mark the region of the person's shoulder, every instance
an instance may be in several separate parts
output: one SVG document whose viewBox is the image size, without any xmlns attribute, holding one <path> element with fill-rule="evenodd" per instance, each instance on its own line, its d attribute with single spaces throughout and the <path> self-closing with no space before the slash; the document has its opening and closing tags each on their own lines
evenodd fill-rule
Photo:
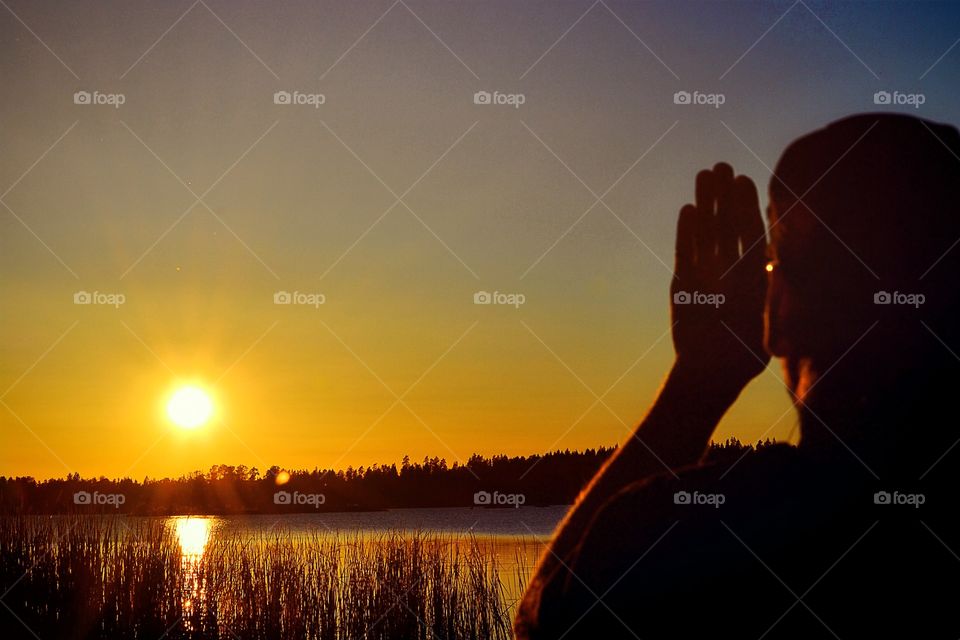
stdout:
<svg viewBox="0 0 960 640">
<path fill-rule="evenodd" d="M 756 485 L 757 480 L 765 478 L 786 488 L 791 480 L 807 476 L 811 469 L 811 461 L 795 446 L 784 443 L 775 443 L 749 449 L 735 459 L 714 462 L 701 472 L 695 469 L 690 470 L 693 477 L 714 478 L 733 486 L 741 486 L 744 490 Z"/>
<path fill-rule="evenodd" d="M 702 519 L 713 520 L 720 515 L 737 520 L 738 515 L 776 512 L 784 509 L 805 510 L 807 502 L 816 502 L 818 476 L 811 461 L 797 448 L 787 444 L 770 444 L 743 452 L 739 457 L 721 460 L 716 459 L 654 475 L 627 486 L 612 497 L 604 507 L 604 519 L 650 525 L 665 522 L 683 521 L 694 523 Z"/>
<path fill-rule="evenodd" d="M 809 460 L 794 446 L 782 442 L 748 449 L 734 456 L 710 457 L 699 463 L 646 478 L 628 487 L 625 491 L 643 492 L 655 495 L 663 492 L 723 485 L 730 490 L 745 491 L 762 486 L 778 486 L 784 489 L 795 480 L 801 479 L 808 475 L 811 466 Z"/>
</svg>

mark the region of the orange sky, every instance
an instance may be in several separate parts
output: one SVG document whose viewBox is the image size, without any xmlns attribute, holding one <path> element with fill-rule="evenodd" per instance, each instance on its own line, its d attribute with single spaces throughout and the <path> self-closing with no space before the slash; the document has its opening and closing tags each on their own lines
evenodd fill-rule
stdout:
<svg viewBox="0 0 960 640">
<path fill-rule="evenodd" d="M 858 60 L 803 7 L 790 12 L 764 40 L 756 40 L 790 5 L 762 5 L 734 20 L 719 2 L 687 7 L 674 3 L 589 5 L 519 3 L 352 3 L 348 9 L 259 6 L 251 3 L 161 6 L 139 13 L 122 3 L 95 15 L 70 5 L 53 12 L 23 2 L 10 5 L 37 38 L 9 13 L 0 13 L 5 91 L 0 101 L 0 300 L 0 475 L 172 476 L 222 463 L 290 467 L 342 467 L 433 456 L 464 460 L 471 454 L 525 454 L 616 444 L 643 415 L 672 359 L 667 306 L 675 215 L 692 194 L 696 170 L 724 159 L 765 187 L 780 150 L 793 138 L 838 116 L 871 108 L 875 90 L 918 86 L 917 78 L 954 40 L 947 30 L 891 7 L 864 20 L 850 10 L 810 4 L 862 59 Z M 716 436 L 789 438 L 796 424 L 775 365 L 747 390 Z M 219 410 L 211 425 L 188 433 L 169 424 L 163 401 L 180 380 L 211 387 Z M 918 83 L 930 95 L 920 116 L 956 122 L 956 107 L 947 103 L 960 56 L 953 55 Z M 724 92 L 723 107 L 673 104 L 675 91 Z M 521 106 L 473 103 L 477 90 L 525 95 Z M 478 291 L 524 295 L 522 306 L 474 304 Z M 277 91 L 324 94 L 323 105 L 274 103 Z M 73 303 L 79 291 L 123 296 L 123 305 Z M 274 295 L 283 291 L 324 297 L 322 305 L 274 303 Z M 122 105 L 74 103 L 77 92 L 124 96 Z M 877 48 L 876 30 L 888 33 L 888 46 Z"/>
</svg>

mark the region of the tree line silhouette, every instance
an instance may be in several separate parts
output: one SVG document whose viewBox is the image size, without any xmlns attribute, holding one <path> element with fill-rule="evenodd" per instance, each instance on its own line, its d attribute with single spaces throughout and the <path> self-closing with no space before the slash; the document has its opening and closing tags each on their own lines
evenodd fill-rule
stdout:
<svg viewBox="0 0 960 640">
<path fill-rule="evenodd" d="M 83 478 L 76 473 L 60 478 L 37 481 L 34 477 L 0 477 L 0 514 L 120 513 L 137 515 L 240 514 L 348 511 L 422 507 L 514 506 L 516 500 L 505 503 L 475 498 L 478 493 L 522 496 L 522 505 L 533 506 L 571 504 L 585 485 L 615 450 L 613 446 L 579 451 L 557 451 L 541 455 L 484 457 L 474 454 L 464 463 L 448 464 L 445 459 L 435 457 L 412 463 L 406 455 L 400 464 L 378 464 L 344 469 L 285 470 L 275 465 L 262 472 L 258 468 L 241 465 L 214 465 L 205 473 L 198 471 L 173 479 Z M 711 445 L 708 455 L 713 461 L 732 463 L 754 447 L 730 439 Z M 757 448 L 771 444 L 769 440 L 757 443 Z"/>
</svg>

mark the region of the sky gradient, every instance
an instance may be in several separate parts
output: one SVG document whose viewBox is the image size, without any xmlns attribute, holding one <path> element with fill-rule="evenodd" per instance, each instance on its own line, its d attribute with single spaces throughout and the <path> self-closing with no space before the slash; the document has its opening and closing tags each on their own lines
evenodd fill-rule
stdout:
<svg viewBox="0 0 960 640">
<path fill-rule="evenodd" d="M 0 475 L 173 476 L 220 463 L 296 468 L 360 466 L 428 455 L 463 461 L 471 454 L 523 454 L 615 444 L 642 418 L 673 358 L 668 319 L 668 291 L 677 211 L 692 199 L 694 174 L 722 159 L 754 178 L 763 194 L 780 151 L 795 137 L 852 112 L 894 109 L 953 124 L 959 121 L 960 8 L 944 4 L 606 2 L 271 2 L 41 3 L 6 0 L 0 8 L 0 274 Z M 796 424 L 775 360 L 722 422 L 715 437 L 796 439 Z M 163 401 L 180 380 L 211 387 L 219 409 L 213 425 L 193 432 L 178 430 L 164 418 Z M 876 91 L 924 95 L 923 106 L 876 107 Z M 724 94 L 721 107 L 674 104 L 676 91 Z M 522 106 L 474 104 L 476 91 L 524 94 Z M 521 293 L 524 305 L 475 305 L 477 291 Z M 274 104 L 277 91 L 324 95 L 322 106 Z M 323 294 L 323 305 L 274 304 L 277 291 Z M 123 305 L 74 304 L 77 291 L 123 295 Z M 122 95 L 123 105 L 74 103 L 77 91 Z"/>
</svg>

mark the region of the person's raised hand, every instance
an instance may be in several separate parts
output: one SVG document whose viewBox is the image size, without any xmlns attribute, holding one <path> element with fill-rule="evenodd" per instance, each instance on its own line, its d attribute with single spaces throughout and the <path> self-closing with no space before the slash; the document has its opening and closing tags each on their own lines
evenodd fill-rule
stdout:
<svg viewBox="0 0 960 640">
<path fill-rule="evenodd" d="M 679 368 L 700 375 L 721 377 L 724 383 L 742 387 L 763 370 L 770 359 L 763 346 L 763 318 L 766 289 L 766 237 L 756 187 L 747 176 L 735 176 L 729 164 L 719 163 L 711 170 L 701 171 L 696 177 L 695 205 L 687 204 L 680 210 L 676 244 L 675 271 L 671 287 L 671 310 L 673 339 Z"/>
</svg>

